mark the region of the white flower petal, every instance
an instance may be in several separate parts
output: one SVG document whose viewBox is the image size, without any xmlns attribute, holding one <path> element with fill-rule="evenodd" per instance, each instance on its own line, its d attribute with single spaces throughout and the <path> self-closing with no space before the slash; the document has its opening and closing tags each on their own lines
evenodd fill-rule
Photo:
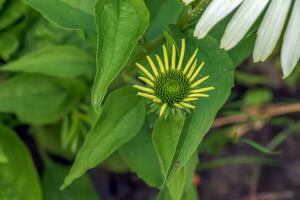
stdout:
<svg viewBox="0 0 300 200">
<path fill-rule="evenodd" d="M 269 1 L 270 0 L 245 0 L 238 10 L 237 11 L 227 27 L 221 41 L 221 48 L 224 48 L 225 50 L 229 50 L 235 46 L 245 35 L 262 12 L 267 5 Z"/>
<path fill-rule="evenodd" d="M 282 49 L 281 54 L 281 61 L 284 77 L 287 77 L 293 70 L 297 64 L 298 61 L 300 57 L 300 0 L 295 0 L 294 6 L 288 25 L 287 29 L 284 36 Z"/>
<path fill-rule="evenodd" d="M 194 36 L 200 39 L 206 36 L 206 35 L 213 27 L 216 24 L 234 10 L 243 0 L 213 0 L 203 14 L 197 24 L 194 32 Z"/>
<path fill-rule="evenodd" d="M 194 1 L 195 0 L 184 0 L 182 1 L 186 4 L 184 5 L 187 5 Z"/>
<path fill-rule="evenodd" d="M 292 0 L 272 0 L 270 5 L 267 11 L 262 23 L 259 28 L 254 50 L 253 57 L 254 62 L 265 61 L 270 54 L 271 54 L 277 43 L 279 39 L 285 23 Z"/>
</svg>

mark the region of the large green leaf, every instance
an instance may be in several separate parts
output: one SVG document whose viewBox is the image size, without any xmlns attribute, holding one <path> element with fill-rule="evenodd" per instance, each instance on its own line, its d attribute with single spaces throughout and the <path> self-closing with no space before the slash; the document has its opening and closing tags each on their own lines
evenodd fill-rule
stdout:
<svg viewBox="0 0 300 200">
<path fill-rule="evenodd" d="M 97 111 L 98 111 L 102 101 L 110 84 L 116 77 L 127 63 L 138 41 L 138 40 L 145 31 L 148 25 L 149 17 L 148 11 L 143 1 L 141 0 L 100 0 L 96 6 L 96 21 L 98 33 L 98 43 L 97 47 L 98 51 L 97 56 L 97 72 L 92 93 L 92 102 Z"/>
<path fill-rule="evenodd" d="M 67 177 L 66 177 L 62 188 L 64 188 L 73 182 L 77 178 L 84 174 L 89 169 L 95 167 L 104 160 L 121 146 L 127 142 L 138 133 L 143 124 L 145 115 L 145 106 L 143 101 L 136 95 L 136 91 L 130 87 L 124 87 L 117 90 L 110 94 L 104 103 L 103 110 L 99 118 L 86 137 L 83 145 L 77 154 L 76 159 Z"/>
<path fill-rule="evenodd" d="M 96 37 L 96 29 L 94 15 L 85 11 L 87 10 L 82 8 L 82 3 L 87 6 L 83 7 L 91 7 L 94 2 L 90 0 L 81 1 L 81 4 L 75 4 L 73 0 L 72 2 L 65 0 L 22 0 L 26 3 L 33 8 L 41 13 L 45 17 L 49 20 L 65 28 L 82 30 L 86 35 L 88 40 L 94 44 Z"/>
<path fill-rule="evenodd" d="M 219 42 L 214 38 L 209 36 L 202 40 L 198 40 L 188 35 L 180 36 L 174 34 L 178 43 L 180 42 L 180 37 L 185 37 L 187 44 L 187 56 L 192 54 L 197 47 L 200 51 L 200 52 L 197 58 L 200 62 L 205 60 L 205 65 L 202 71 L 201 77 L 208 75 L 211 77 L 201 86 L 214 86 L 216 89 L 210 93 L 210 97 L 205 99 L 201 99 L 195 103 L 196 109 L 191 114 L 187 115 L 186 123 L 182 135 L 179 148 L 177 148 L 177 153 L 178 157 L 176 159 L 177 167 L 173 166 L 171 173 L 171 176 L 183 167 L 195 151 L 212 124 L 217 113 L 229 96 L 234 83 L 234 66 L 228 54 L 223 50 L 219 49 Z"/>
<path fill-rule="evenodd" d="M 174 118 L 170 116 L 165 119 L 163 118 L 159 118 L 156 123 L 153 130 L 152 136 L 152 140 L 159 160 L 162 173 L 164 177 L 164 181 L 165 181 L 171 168 L 172 164 L 178 165 L 174 161 L 176 154 L 176 150 L 178 146 L 185 120 L 185 115 L 181 115 Z M 176 175 L 171 178 L 173 179 L 166 184 L 162 186 L 169 188 L 164 191 L 170 195 L 166 194 L 159 198 L 164 199 L 169 196 L 174 200 L 180 200 L 183 193 L 185 183 L 186 173 L 186 169 L 184 166 Z"/>
<path fill-rule="evenodd" d="M 82 35 L 82 31 L 71 29 L 67 29 L 57 25 L 57 24 L 53 23 L 37 14 L 37 20 L 30 20 L 30 28 L 28 28 L 23 36 L 24 40 L 22 40 L 22 45 L 20 49 L 16 55 L 19 57 L 27 54 L 33 52 L 35 52 L 40 49 L 43 49 L 50 46 L 74 46 L 78 47 L 82 50 L 89 53 L 93 58 L 95 60 L 96 49 L 88 43 Z"/>
<path fill-rule="evenodd" d="M 18 138 L 16 133 L 11 130 L 3 125 L 0 124 L 0 144 L 6 156 L 7 156 L 8 162 L 2 163 L 0 161 L 0 199 L 7 200 L 11 200 L 15 199 L 22 200 L 41 200 L 42 198 L 39 180 L 36 170 L 29 151 L 19 138 Z"/>
<path fill-rule="evenodd" d="M 153 130 L 152 137 L 153 142 L 159 161 L 163 176 L 166 178 L 175 156 L 177 145 L 178 145 L 183 126 L 184 125 L 185 117 L 183 116 L 174 119 L 171 115 L 165 119 L 160 117 L 157 121 Z"/>
<path fill-rule="evenodd" d="M 18 60 L 8 63 L 1 68 L 0 69 L 5 71 L 18 72 L 23 72 L 38 73 L 46 75 L 51 75 L 61 77 L 75 77 L 81 75 L 90 75 L 93 68 L 94 63 L 92 58 L 86 53 L 80 49 L 74 46 L 50 46 L 36 51 L 19 58 Z"/>
<path fill-rule="evenodd" d="M 2 10 L 3 6 L 6 1 L 7 0 L 0 0 L 0 12 Z"/>
<path fill-rule="evenodd" d="M 8 162 L 8 159 L 1 146 L 0 147 L 0 163 L 4 163 Z"/>
<path fill-rule="evenodd" d="M 2 30 L 6 28 L 11 25 L 19 19 L 24 15 L 27 9 L 27 6 L 18 0 L 10 0 L 6 2 L 3 9 L 0 13 L 0 30 Z"/>
<path fill-rule="evenodd" d="M 20 43 L 17 36 L 11 32 L 9 31 L 4 32 L 0 33 L 0 57 L 5 60 L 7 60 L 11 55 L 13 53 L 16 51 L 20 44 Z"/>
<path fill-rule="evenodd" d="M 45 170 L 42 177 L 43 199 L 46 200 L 95 200 L 99 199 L 99 198 L 88 175 L 83 176 L 76 181 L 70 187 L 63 191 L 60 191 L 59 188 L 61 183 L 68 172 L 68 168 L 51 162 L 47 162 Z"/>
<path fill-rule="evenodd" d="M 193 182 L 197 165 L 198 163 L 198 152 L 196 151 L 192 156 L 185 167 L 186 167 L 186 175 L 184 189 L 182 196 L 182 200 L 198 200 L 198 193 L 195 186 Z"/>
<path fill-rule="evenodd" d="M 121 147 L 120 151 L 123 158 L 125 160 L 131 171 L 136 172 L 137 176 L 144 180 L 148 185 L 156 187 L 160 187 L 162 183 L 162 177 L 157 157 L 156 156 L 155 150 L 153 146 L 151 136 L 151 132 L 145 123 L 144 125 L 138 134 L 130 141 L 126 144 Z"/>
<path fill-rule="evenodd" d="M 145 0 L 145 3 L 150 13 L 150 24 L 148 29 L 146 33 L 147 38 L 153 38 L 158 37 L 161 33 L 162 35 L 163 31 L 167 29 L 168 25 L 176 23 L 176 21 L 179 16 L 182 9 L 183 5 L 181 2 L 174 0 Z"/>
<path fill-rule="evenodd" d="M 180 169 L 180 170 L 165 186 L 160 192 L 158 198 L 158 200 L 197 200 L 197 193 L 196 189 L 193 184 L 193 179 L 198 161 L 198 155 L 199 154 L 195 153 L 193 155 L 184 167 Z"/>
<path fill-rule="evenodd" d="M 20 39 L 28 25 L 30 21 L 29 17 L 25 16 L 20 19 L 16 20 L 18 21 L 12 25 L 11 25 L 3 30 L 0 31 L 0 58 L 6 61 L 16 52 L 19 47 L 21 43 Z M 21 2 L 22 6 L 24 6 Z M 19 13 L 20 11 L 16 12 Z"/>
<path fill-rule="evenodd" d="M 0 112 L 16 113 L 22 121 L 35 124 L 54 123 L 69 111 L 84 93 L 85 89 L 85 85 L 79 80 L 68 79 L 64 80 L 42 75 L 19 75 L 0 84 Z"/>
<path fill-rule="evenodd" d="M 179 170 L 179 171 L 172 179 L 167 185 L 169 193 L 170 196 L 172 200 L 180 200 L 184 192 L 185 181 L 186 179 L 187 171 L 186 167 L 184 167 Z"/>
<path fill-rule="evenodd" d="M 111 172 L 120 174 L 123 173 L 128 173 L 129 171 L 128 165 L 127 164 L 124 160 L 119 151 L 115 151 L 114 153 L 110 155 L 107 159 L 102 162 L 100 166 L 104 169 Z"/>
<path fill-rule="evenodd" d="M 94 9 L 95 5 L 98 0 L 84 0 L 86 1 L 78 0 L 60 0 L 63 2 L 70 5 L 75 8 L 92 15 L 94 15 Z"/>
</svg>

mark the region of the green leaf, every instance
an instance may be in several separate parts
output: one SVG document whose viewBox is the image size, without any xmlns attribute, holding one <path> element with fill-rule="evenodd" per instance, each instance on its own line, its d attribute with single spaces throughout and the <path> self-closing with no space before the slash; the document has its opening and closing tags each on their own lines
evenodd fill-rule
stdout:
<svg viewBox="0 0 300 200">
<path fill-rule="evenodd" d="M 141 0 L 100 0 L 96 6 L 96 19 L 98 34 L 98 43 L 97 47 L 98 51 L 97 56 L 97 72 L 92 93 L 92 101 L 95 108 L 98 111 L 102 101 L 110 84 L 122 70 L 127 63 L 134 49 L 137 44 L 138 40 L 145 31 L 148 25 L 149 17 L 148 11 L 143 1 Z"/>
<path fill-rule="evenodd" d="M 152 135 L 152 139 L 160 165 L 163 176 L 166 178 L 175 156 L 176 150 L 178 144 L 182 129 L 184 124 L 185 118 L 184 116 L 180 116 L 179 117 L 174 119 L 171 115 L 165 119 L 163 118 L 159 118 L 154 127 Z"/>
<path fill-rule="evenodd" d="M 6 1 L 7 0 L 0 0 L 0 12 L 2 10 L 3 6 Z"/>
<path fill-rule="evenodd" d="M 61 134 L 60 127 L 55 124 L 56 125 L 40 126 L 36 126 L 31 128 L 31 132 L 34 134 L 35 140 L 39 145 L 51 155 L 55 155 L 68 160 L 72 160 L 74 157 L 72 153 L 68 150 L 62 148 L 61 141 Z"/>
<path fill-rule="evenodd" d="M 145 5 L 146 3 L 148 10 L 149 8 L 150 16 L 150 24 L 148 29 L 146 33 L 147 39 L 152 38 L 158 37 L 163 31 L 167 29 L 168 25 L 176 23 L 176 21 L 179 16 L 182 9 L 183 4 L 178 1 L 174 0 L 145 0 Z"/>
<path fill-rule="evenodd" d="M 51 110 L 55 108 L 62 102 L 65 97 L 65 94 L 62 88 L 56 87 L 57 86 L 54 80 L 48 77 L 41 76 L 25 75 L 21 75 L 10 79 L 2 83 L 0 89 L 0 108 L 1 112 L 17 112 L 15 113 L 24 112 L 28 112 L 32 110 L 36 110 L 43 109 L 47 107 Z"/>
<path fill-rule="evenodd" d="M 198 162 L 198 152 L 196 151 L 193 155 L 188 162 L 186 166 L 186 174 L 184 190 L 182 197 L 182 200 L 198 200 L 198 193 L 195 186 L 193 182 Z"/>
<path fill-rule="evenodd" d="M 0 163 L 0 199 L 5 199 L 10 200 L 14 199 L 23 200 L 41 200 L 42 198 L 41 190 L 39 180 L 38 174 L 37 173 L 29 151 L 19 138 L 18 138 L 16 133 L 11 130 L 3 125 L 0 124 L 0 145 L 2 148 L 8 159 L 8 162 L 4 163 Z"/>
<path fill-rule="evenodd" d="M 11 55 L 11 54 L 15 52 L 19 46 L 19 44 L 20 44 L 17 36 L 9 32 L 4 32 L 6 33 L 0 33 L 0 57 L 5 60 L 7 60 Z"/>
<path fill-rule="evenodd" d="M 232 62 L 227 53 L 223 50 L 219 49 L 219 44 L 217 40 L 209 36 L 202 40 L 198 40 L 187 35 L 183 36 L 177 36 L 176 40 L 179 45 L 180 37 L 185 37 L 187 44 L 187 57 L 190 56 L 197 47 L 200 51 L 197 58 L 199 62 L 205 61 L 205 65 L 200 76 L 202 77 L 207 75 L 211 76 L 201 87 L 213 86 L 217 89 L 209 93 L 211 97 L 201 99 L 195 103 L 196 109 L 191 114 L 187 115 L 186 123 L 182 135 L 179 146 L 177 149 L 177 155 L 176 162 L 180 164 L 180 167 L 173 166 L 171 173 L 172 175 L 188 162 L 189 159 L 196 150 L 207 132 L 211 126 L 218 111 L 222 106 L 230 95 L 234 77 L 234 67 Z"/>
<path fill-rule="evenodd" d="M 70 5 L 75 8 L 92 15 L 94 15 L 94 9 L 95 5 L 98 0 L 84 0 L 86 1 L 78 0 L 60 0 L 63 2 Z"/>
<path fill-rule="evenodd" d="M 30 20 L 29 18 L 31 17 L 24 16 L 24 17 L 20 19 L 15 23 L 4 30 L 0 31 L 0 56 L 4 61 L 8 61 L 13 54 L 17 51 L 21 43 L 20 39 L 28 25 L 29 25 Z"/>
<path fill-rule="evenodd" d="M 235 79 L 237 83 L 239 83 L 244 86 L 252 87 L 254 85 L 267 85 L 269 84 L 269 80 L 263 75 L 256 74 L 252 74 L 245 72 L 237 70 L 235 74 Z"/>
<path fill-rule="evenodd" d="M 193 179 L 195 172 L 196 167 L 198 162 L 197 153 L 196 154 L 195 152 L 186 165 L 182 168 L 180 170 L 167 184 L 160 193 L 158 197 L 159 200 L 197 200 L 198 198 L 197 191 L 194 186 L 193 183 Z"/>
<path fill-rule="evenodd" d="M 179 171 L 173 178 L 172 176 L 172 180 L 167 183 L 169 193 L 172 200 L 180 200 L 183 194 L 184 190 L 185 182 L 187 171 L 188 170 L 184 167 L 179 170 Z"/>
<path fill-rule="evenodd" d="M 192 184 L 194 183 L 190 183 L 185 189 L 181 200 L 199 200 L 198 192 L 197 188 Z"/>
<path fill-rule="evenodd" d="M 80 6 L 83 4 L 76 4 L 73 2 L 68 1 L 69 3 L 65 0 L 22 0 L 34 9 L 38 11 L 46 18 L 52 22 L 61 26 L 65 28 L 72 29 L 82 30 L 86 35 L 88 40 L 93 44 L 95 43 L 96 35 L 96 27 L 95 22 L 94 15 L 86 12 L 87 11 Z M 94 2 L 90 0 L 83 1 L 81 2 L 86 2 L 89 8 Z"/>
<path fill-rule="evenodd" d="M 8 159 L 1 146 L 0 147 L 0 163 L 7 163 L 8 161 Z"/>
<path fill-rule="evenodd" d="M 267 154 L 277 154 L 280 152 L 273 152 L 273 151 L 269 149 L 254 141 L 242 138 L 241 137 L 240 141 L 252 147 L 262 153 Z"/>
<path fill-rule="evenodd" d="M 261 106 L 265 105 L 273 100 L 273 95 L 271 91 L 267 89 L 249 89 L 244 96 L 243 101 L 244 106 Z"/>
<path fill-rule="evenodd" d="M 86 137 L 83 145 L 77 154 L 76 159 L 67 177 L 66 177 L 62 188 L 64 188 L 71 184 L 74 180 L 84 174 L 89 169 L 94 168 L 114 152 L 121 146 L 126 143 L 138 133 L 144 122 L 145 112 L 146 112 L 144 102 L 136 95 L 136 91 L 130 87 L 124 87 L 117 90 L 110 94 L 104 103 L 103 110 L 99 118 Z"/>
<path fill-rule="evenodd" d="M 0 13 L 0 30 L 2 30 L 6 28 L 14 23 L 24 15 L 27 10 L 27 6 L 20 1 L 18 0 L 10 0 L 6 2 L 3 9 Z"/>
<path fill-rule="evenodd" d="M 42 177 L 43 199 L 46 200 L 87 200 L 85 199 L 92 200 L 98 200 L 99 198 L 97 192 L 96 192 L 92 183 L 88 175 L 84 175 L 72 184 L 67 190 L 61 191 L 59 189 L 61 183 L 68 172 L 68 168 L 48 161 L 46 163 L 46 167 Z"/>
<path fill-rule="evenodd" d="M 46 47 L 42 49 L 36 51 L 23 56 L 17 60 L 10 62 L 2 67 L 1 70 L 13 72 L 22 72 L 37 73 L 61 77 L 74 77 L 82 75 L 90 75 L 94 65 L 93 59 L 85 52 L 78 48 L 74 46 L 52 46 L 50 47 Z"/>
<path fill-rule="evenodd" d="M 80 80 L 68 79 L 64 80 L 42 75 L 19 75 L 0 84 L 0 112 L 16 113 L 21 121 L 22 121 L 34 124 L 42 124 L 53 123 L 60 119 L 64 115 L 77 103 L 84 93 L 86 89 L 84 84 Z"/>
<path fill-rule="evenodd" d="M 239 65 L 252 54 L 254 47 L 256 36 L 256 32 L 253 31 L 245 36 L 239 43 L 239 44 L 229 51 L 228 52 L 229 55 L 232 61 L 234 66 L 238 66 Z"/>
<path fill-rule="evenodd" d="M 227 136 L 228 130 L 227 128 L 223 128 L 215 131 L 211 134 L 208 134 L 205 139 L 206 140 L 203 140 L 198 149 L 199 154 L 200 153 L 203 153 L 217 155 L 220 153 L 228 142 L 229 141 L 229 137 Z"/>
<path fill-rule="evenodd" d="M 101 168 L 102 168 L 108 171 L 115 173 L 128 173 L 129 171 L 129 169 L 126 163 L 121 155 L 119 151 L 116 151 L 112 154 L 105 160 L 101 163 Z"/>
<path fill-rule="evenodd" d="M 153 146 L 151 138 L 151 132 L 145 123 L 144 125 L 138 134 L 130 141 L 126 144 L 121 147 L 120 150 L 122 156 L 131 170 L 137 174 L 137 176 L 144 180 L 149 186 L 160 187 L 162 183 L 162 178 L 159 166 L 154 147 Z"/>
</svg>

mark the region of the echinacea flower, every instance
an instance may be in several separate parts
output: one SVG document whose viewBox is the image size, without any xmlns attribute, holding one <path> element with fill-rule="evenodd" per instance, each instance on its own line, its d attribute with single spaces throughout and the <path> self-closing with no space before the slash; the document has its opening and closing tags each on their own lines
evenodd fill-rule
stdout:
<svg viewBox="0 0 300 200">
<path fill-rule="evenodd" d="M 239 7 L 229 23 L 221 40 L 221 49 L 229 50 L 238 44 L 246 34 L 258 18 L 263 12 L 267 8 L 266 12 L 260 25 L 258 32 L 254 50 L 253 57 L 254 62 L 265 61 L 270 55 L 278 42 L 283 31 L 290 11 L 292 11 L 283 37 L 283 41 L 281 49 L 281 61 L 284 77 L 286 77 L 291 74 L 297 63 L 300 57 L 300 0 L 221 0 L 213 0 L 201 17 L 197 24 L 194 32 L 194 36 L 200 39 L 206 36 L 207 33 L 221 20 L 238 7 Z"/>
<path fill-rule="evenodd" d="M 198 75 L 204 65 L 203 61 L 198 67 L 196 57 L 198 52 L 197 48 L 184 66 L 183 65 L 186 45 L 185 43 L 185 39 L 182 39 L 179 61 L 176 60 L 177 54 L 175 45 L 173 43 L 171 58 L 168 54 L 165 44 L 163 47 L 163 60 L 157 55 L 155 55 L 157 63 L 157 65 L 150 56 L 146 57 L 149 63 L 152 73 L 144 66 L 136 62 L 137 67 L 145 74 L 145 77 L 139 77 L 147 86 L 137 85 L 133 86 L 139 90 L 138 95 L 150 99 L 154 104 L 159 106 L 159 115 L 161 116 L 169 111 L 177 111 L 181 109 L 189 110 L 196 107 L 191 103 L 198 100 L 201 97 L 209 97 L 209 95 L 203 93 L 214 89 L 214 87 L 197 88 L 199 85 L 209 78 L 208 76 L 198 79 Z"/>
</svg>

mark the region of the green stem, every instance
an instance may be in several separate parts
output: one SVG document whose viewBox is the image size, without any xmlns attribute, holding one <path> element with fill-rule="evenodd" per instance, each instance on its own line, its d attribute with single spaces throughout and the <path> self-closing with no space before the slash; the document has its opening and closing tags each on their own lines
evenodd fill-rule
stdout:
<svg viewBox="0 0 300 200">
<path fill-rule="evenodd" d="M 163 34 L 158 37 L 154 39 L 146 44 L 145 45 L 144 47 L 147 52 L 147 53 L 152 51 L 159 47 L 163 44 L 165 43 L 165 38 Z"/>
<path fill-rule="evenodd" d="M 190 22 L 192 21 L 201 14 L 202 14 L 205 9 L 209 4 L 212 1 L 210 0 L 202 0 L 199 2 L 193 7 L 187 7 L 187 8 L 182 16 L 178 19 L 176 24 L 180 29 L 184 30 L 188 27 Z"/>
</svg>

